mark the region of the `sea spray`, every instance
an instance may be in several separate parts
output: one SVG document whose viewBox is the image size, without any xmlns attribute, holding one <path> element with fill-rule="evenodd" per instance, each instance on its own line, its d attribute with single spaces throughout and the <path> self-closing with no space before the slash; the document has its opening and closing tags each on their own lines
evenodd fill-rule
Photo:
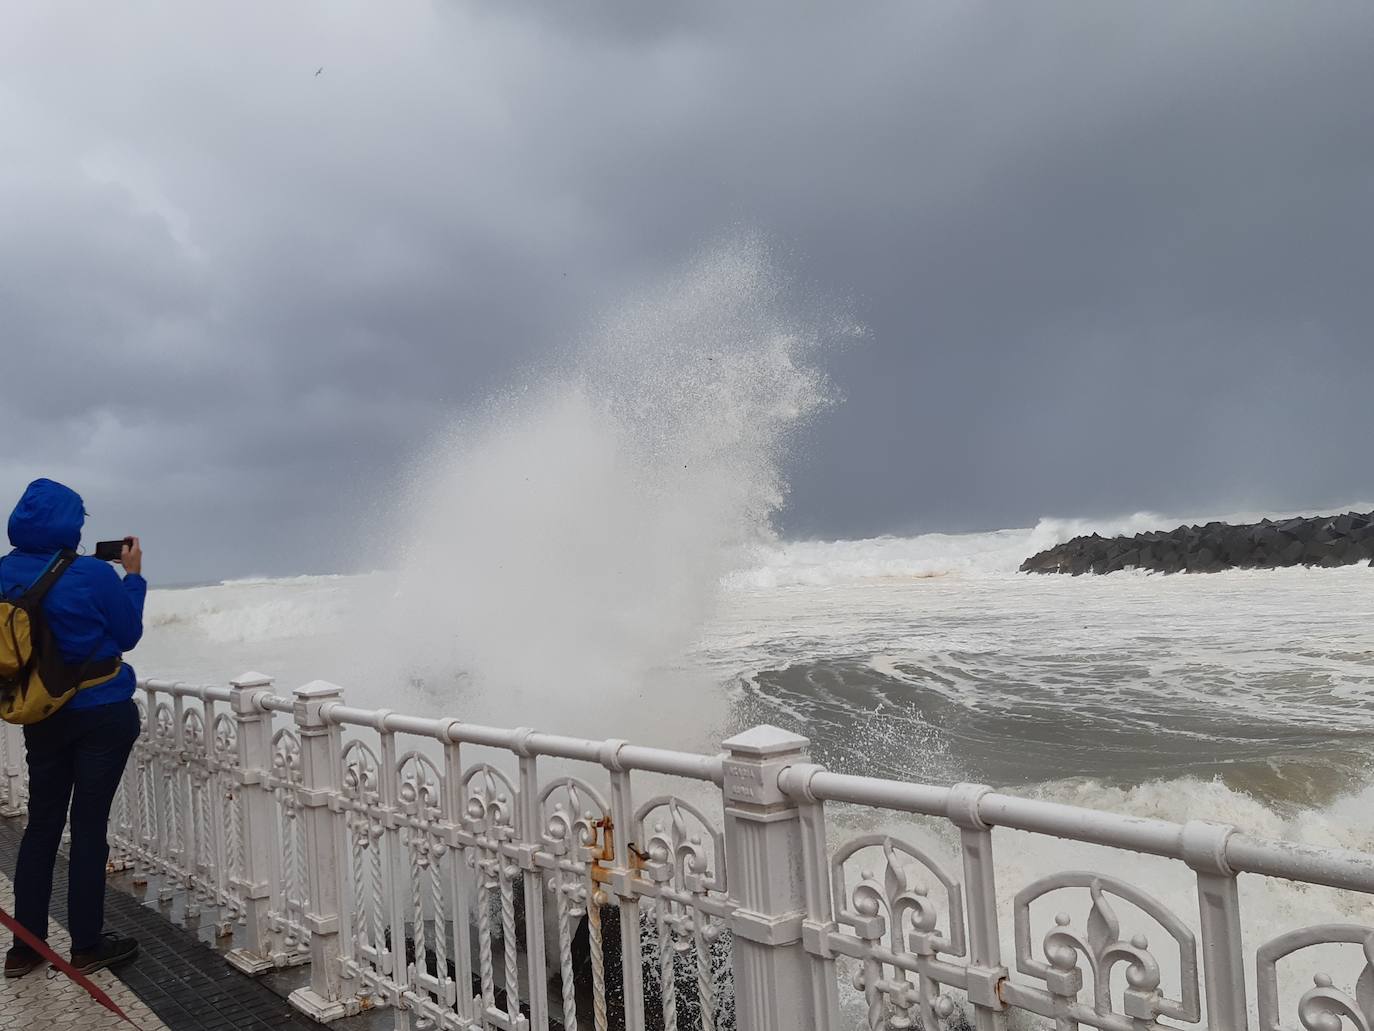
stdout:
<svg viewBox="0 0 1374 1031">
<path fill-rule="evenodd" d="M 617 733 L 633 732 L 639 724 L 627 715 L 637 698 L 661 718 L 670 698 L 645 693 L 644 675 L 688 645 L 714 607 L 724 576 L 746 559 L 746 549 L 772 539 L 771 518 L 785 500 L 783 461 L 797 428 L 826 401 L 826 385 L 816 363 L 823 331 L 789 307 L 787 285 L 756 240 L 716 248 L 681 275 L 608 316 L 568 362 L 457 422 L 416 468 L 403 520 L 400 573 L 383 640 L 394 670 L 381 678 L 414 683 L 442 709 L 485 721 L 514 721 L 585 732 L 613 725 Z"/>
</svg>

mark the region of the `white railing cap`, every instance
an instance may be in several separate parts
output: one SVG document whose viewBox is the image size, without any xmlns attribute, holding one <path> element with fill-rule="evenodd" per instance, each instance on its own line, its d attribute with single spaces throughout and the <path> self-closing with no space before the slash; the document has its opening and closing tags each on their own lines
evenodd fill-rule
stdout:
<svg viewBox="0 0 1374 1031">
<path fill-rule="evenodd" d="M 805 737 L 772 725 L 760 725 L 736 735 L 722 742 L 722 747 L 731 754 L 763 758 L 773 757 L 784 754 L 804 752 L 809 746 L 809 740 Z"/>
<path fill-rule="evenodd" d="M 342 687 L 327 681 L 317 679 L 297 688 L 292 692 L 295 696 L 305 698 L 314 698 L 326 696 L 342 695 Z"/>
<path fill-rule="evenodd" d="M 235 687 L 245 688 L 256 687 L 266 687 L 272 685 L 273 678 L 261 673 L 250 671 L 230 680 L 230 684 Z"/>
</svg>

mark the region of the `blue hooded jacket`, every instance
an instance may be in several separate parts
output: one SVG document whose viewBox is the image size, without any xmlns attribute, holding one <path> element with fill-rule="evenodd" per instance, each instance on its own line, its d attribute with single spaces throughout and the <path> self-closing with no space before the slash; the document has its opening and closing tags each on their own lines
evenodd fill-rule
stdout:
<svg viewBox="0 0 1374 1031">
<path fill-rule="evenodd" d="M 112 657 L 135 648 L 142 635 L 142 613 L 148 584 L 140 574 L 129 574 L 121 578 L 108 563 L 89 556 L 80 556 L 51 588 L 43 605 L 52 632 L 65 660 L 71 664 Z M 33 480 L 8 519 L 8 535 L 14 550 L 0 560 L 0 589 L 7 598 L 16 599 L 42 574 L 58 551 L 78 548 L 86 512 L 81 497 L 68 487 L 47 479 Z M 66 705 L 75 710 L 132 699 L 137 685 L 134 670 L 126 663 L 110 682 L 79 691 Z"/>
</svg>

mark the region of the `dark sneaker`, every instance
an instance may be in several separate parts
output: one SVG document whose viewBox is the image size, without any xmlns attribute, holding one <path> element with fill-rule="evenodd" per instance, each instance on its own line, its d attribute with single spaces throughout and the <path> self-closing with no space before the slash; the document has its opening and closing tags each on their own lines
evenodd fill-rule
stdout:
<svg viewBox="0 0 1374 1031">
<path fill-rule="evenodd" d="M 5 978 L 17 978 L 26 975 L 46 962 L 33 950 L 24 944 L 16 944 L 6 953 L 4 972 Z"/>
<path fill-rule="evenodd" d="M 129 961 L 137 955 L 139 949 L 138 940 L 107 932 L 96 949 L 85 951 L 73 951 L 71 957 L 71 965 L 80 973 L 84 975 Z"/>
</svg>

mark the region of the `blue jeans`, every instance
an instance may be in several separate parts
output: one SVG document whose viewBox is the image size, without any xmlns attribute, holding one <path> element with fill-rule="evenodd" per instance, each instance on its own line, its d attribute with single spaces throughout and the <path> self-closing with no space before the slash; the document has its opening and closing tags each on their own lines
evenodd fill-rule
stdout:
<svg viewBox="0 0 1374 1031">
<path fill-rule="evenodd" d="M 108 854 L 107 827 L 112 802 L 129 755 L 140 731 L 138 712 L 133 700 L 77 710 L 65 706 L 43 721 L 24 728 L 29 776 L 28 822 L 17 859 L 14 883 L 17 921 L 39 939 L 46 939 L 55 859 L 70 809 L 71 835 L 68 882 L 68 921 L 73 951 L 89 951 L 99 946 L 101 940 Z"/>
</svg>

